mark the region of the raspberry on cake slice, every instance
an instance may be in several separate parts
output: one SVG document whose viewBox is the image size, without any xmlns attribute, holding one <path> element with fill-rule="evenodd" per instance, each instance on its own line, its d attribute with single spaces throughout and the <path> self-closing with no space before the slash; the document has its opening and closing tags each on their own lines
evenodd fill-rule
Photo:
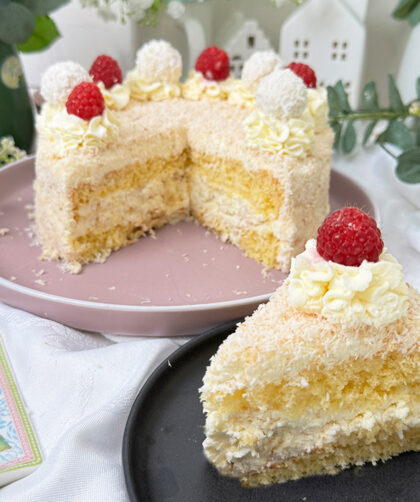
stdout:
<svg viewBox="0 0 420 502">
<path fill-rule="evenodd" d="M 420 451 L 420 383 L 418 372 L 420 361 L 420 294 L 404 282 L 401 265 L 384 249 L 380 231 L 373 219 L 358 209 L 349 207 L 335 212 L 325 220 L 318 233 L 318 244 L 313 238 L 307 242 L 305 251 L 292 260 L 290 276 L 281 287 L 225 340 L 212 358 L 204 376 L 200 394 L 206 416 L 204 454 L 221 474 L 237 478 L 246 486 L 266 485 L 318 474 L 334 474 L 345 468 L 370 462 L 375 464 L 405 451 Z"/>
</svg>

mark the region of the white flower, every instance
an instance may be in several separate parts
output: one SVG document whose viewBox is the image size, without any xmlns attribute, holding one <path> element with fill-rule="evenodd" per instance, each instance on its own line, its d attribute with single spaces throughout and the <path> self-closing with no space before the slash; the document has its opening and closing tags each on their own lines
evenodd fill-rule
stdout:
<svg viewBox="0 0 420 502">
<path fill-rule="evenodd" d="M 185 12 L 185 7 L 180 1 L 174 0 L 169 3 L 169 4 L 167 8 L 167 12 L 172 18 L 177 19 L 181 18 Z"/>
</svg>

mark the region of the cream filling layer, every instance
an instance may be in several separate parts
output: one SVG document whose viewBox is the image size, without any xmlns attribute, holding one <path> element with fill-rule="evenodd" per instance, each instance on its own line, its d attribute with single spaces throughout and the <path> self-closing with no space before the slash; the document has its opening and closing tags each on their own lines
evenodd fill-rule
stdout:
<svg viewBox="0 0 420 502">
<path fill-rule="evenodd" d="M 418 400 L 410 406 L 402 399 L 388 403 L 375 412 L 367 411 L 358 414 L 342 412 L 340 418 L 328 415 L 297 420 L 281 420 L 281 414 L 261 415 L 261 420 L 256 420 L 255 415 L 241 417 L 241 422 L 236 422 L 234 417 L 221 423 L 215 414 L 209 413 L 206 422 L 206 438 L 203 444 L 207 457 L 220 468 L 224 467 L 239 476 L 265 467 L 271 463 L 285 461 L 297 457 L 305 456 L 318 449 L 328 449 L 331 445 L 343 446 L 350 444 L 348 438 L 354 435 L 365 438 L 366 442 L 374 442 L 379 433 L 396 434 L 403 440 L 405 429 L 420 427 L 420 404 Z M 233 467 L 228 465 L 234 461 Z"/>
</svg>

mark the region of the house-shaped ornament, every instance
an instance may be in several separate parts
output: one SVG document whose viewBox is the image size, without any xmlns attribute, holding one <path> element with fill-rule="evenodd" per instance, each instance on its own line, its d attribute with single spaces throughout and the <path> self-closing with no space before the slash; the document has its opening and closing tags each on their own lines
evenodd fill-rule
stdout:
<svg viewBox="0 0 420 502">
<path fill-rule="evenodd" d="M 283 24 L 280 35 L 280 55 L 286 65 L 293 61 L 305 63 L 311 66 L 317 74 L 318 84 L 323 86 L 334 85 L 338 80 L 342 80 L 352 106 L 357 106 L 361 90 L 361 83 L 366 34 L 366 30 L 362 21 L 353 10 L 339 0 L 308 0 L 305 4 L 295 11 Z"/>
<path fill-rule="evenodd" d="M 267 38 L 255 19 L 245 19 L 244 15 L 240 12 L 236 12 L 223 28 L 221 33 L 217 36 L 217 45 L 225 50 L 229 56 L 231 67 L 231 73 L 236 78 L 240 78 L 244 62 L 250 57 L 253 52 L 264 50 L 270 50 L 271 46 Z"/>
</svg>

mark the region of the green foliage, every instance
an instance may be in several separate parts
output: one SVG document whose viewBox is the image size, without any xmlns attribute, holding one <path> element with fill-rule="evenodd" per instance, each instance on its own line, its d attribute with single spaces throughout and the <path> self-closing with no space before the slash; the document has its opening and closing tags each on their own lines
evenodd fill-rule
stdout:
<svg viewBox="0 0 420 502">
<path fill-rule="evenodd" d="M 60 36 L 60 34 L 53 20 L 49 16 L 46 15 L 42 16 L 36 16 L 35 21 L 35 27 L 29 39 L 24 43 L 17 46 L 21 52 L 32 52 L 44 49 Z"/>
<path fill-rule="evenodd" d="M 420 149 L 418 146 L 417 148 L 413 148 L 403 153 L 398 157 L 398 161 L 397 165 L 396 172 L 399 178 L 404 182 L 413 184 L 416 183 L 420 183 Z"/>
<path fill-rule="evenodd" d="M 401 152 L 397 159 L 396 173 L 401 180 L 410 183 L 420 183 L 420 77 L 415 81 L 416 92 L 419 99 L 406 104 L 402 101 L 400 93 L 392 76 L 388 75 L 389 107 L 381 108 L 378 103 L 378 93 L 374 82 L 369 82 L 363 89 L 361 99 L 361 108 L 354 110 L 350 107 L 347 94 L 341 81 L 327 88 L 330 124 L 335 134 L 334 148 L 346 154 L 352 153 L 357 141 L 356 132 L 354 125 L 354 121 L 367 121 L 367 125 L 363 133 L 362 144 L 365 145 L 371 140 L 392 154 L 385 146 L 386 144 L 393 145 Z M 375 131 L 377 124 L 386 123 L 380 134 L 376 136 Z M 411 129 L 406 123 L 409 118 Z"/>
<path fill-rule="evenodd" d="M 50 45 L 59 35 L 59 33 L 52 19 L 48 17 L 49 13 L 68 2 L 70 0 L 0 0 L 0 41 L 10 44 L 17 45 L 21 51 L 34 51 L 43 49 Z"/>
<path fill-rule="evenodd" d="M 413 27 L 417 25 L 420 21 L 420 0 L 400 0 L 398 5 L 392 14 L 395 19 L 403 20 L 407 20 Z"/>
</svg>

